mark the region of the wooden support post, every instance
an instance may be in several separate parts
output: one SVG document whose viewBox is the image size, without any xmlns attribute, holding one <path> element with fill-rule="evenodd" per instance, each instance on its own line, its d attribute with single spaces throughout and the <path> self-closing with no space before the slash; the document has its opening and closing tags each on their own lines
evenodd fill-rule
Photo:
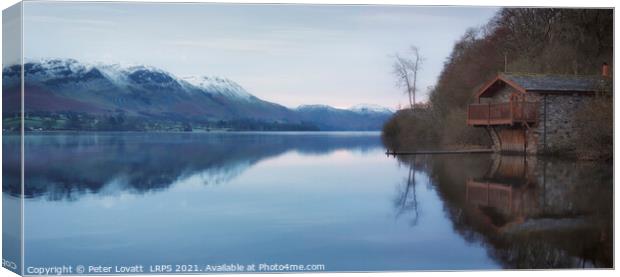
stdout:
<svg viewBox="0 0 620 277">
<path fill-rule="evenodd" d="M 471 105 L 468 105 L 467 112 L 467 125 L 470 125 L 471 115 Z"/>
<path fill-rule="evenodd" d="M 525 97 L 523 97 L 521 107 L 521 118 L 524 118 L 525 116 Z"/>
<path fill-rule="evenodd" d="M 515 114 L 514 107 L 513 102 L 515 102 L 511 100 L 513 99 L 510 99 L 510 122 L 513 123 L 514 123 L 515 119 L 514 112 Z"/>
<path fill-rule="evenodd" d="M 486 124 L 491 125 L 490 122 L 491 124 L 491 107 L 490 103 L 487 103 L 488 109 L 488 115 L 487 113 L 488 123 Z"/>
</svg>

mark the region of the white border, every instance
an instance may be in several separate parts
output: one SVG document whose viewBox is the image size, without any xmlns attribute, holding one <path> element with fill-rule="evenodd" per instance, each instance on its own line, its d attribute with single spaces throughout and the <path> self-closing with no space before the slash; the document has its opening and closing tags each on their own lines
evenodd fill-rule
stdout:
<svg viewBox="0 0 620 277">
<path fill-rule="evenodd" d="M 505 0 L 501 1 L 495 0 L 466 0 L 462 1 L 454 0 L 386 0 L 382 1 L 374 0 L 294 0 L 286 1 L 264 0 L 239 0 L 235 1 L 227 0 L 210 1 L 198 0 L 133 0 L 130 2 L 158 2 L 181 3 L 197 2 L 246 3 L 288 3 L 311 4 L 383 4 L 439 6 L 443 5 L 472 6 L 492 6 L 533 7 L 550 6 L 573 7 L 611 7 L 615 9 L 616 2 L 608 0 L 589 0 L 585 1 L 569 0 Z M 431 272 L 423 271 L 419 272 L 392 272 L 370 273 L 303 273 L 307 276 L 422 276 L 442 276 L 446 274 L 481 277 L 494 276 L 498 274 L 506 276 L 515 276 L 523 274 L 530 274 L 534 276 L 579 275 L 585 273 L 589 275 L 616 276 L 615 270 L 595 270 L 584 272 L 576 270 L 510 270 L 506 271 L 487 271 Z M 620 116 L 615 112 L 615 108 L 620 102 L 620 97 L 614 97 L 614 151 L 615 153 L 615 146 L 620 140 L 618 136 L 616 125 Z M 24 160 L 23 123 L 23 103 L 24 99 L 22 96 L 22 133 L 21 144 L 22 166 L 22 195 L 23 197 L 24 189 L 23 180 L 24 176 L 23 165 Z M 614 227 L 614 265 L 618 266 L 618 256 L 615 251 L 618 239 L 618 231 Z M 3 10 L 19 2 L 18 0 L 2 0 L 0 6 Z M 615 206 L 615 202 L 618 192 L 614 186 L 614 225 L 618 216 Z M 22 92 L 24 87 L 23 70 L 23 23 L 21 36 L 22 42 Z M 23 250 L 24 244 L 22 227 L 22 274 L 24 265 L 24 255 Z M 102 2 L 94 0 L 63 0 L 77 2 Z M 616 22 L 614 22 L 614 45 L 618 30 Z M 2 275 L 13 273 L 3 267 L 0 271 Z M 226 276 L 249 276 L 246 274 L 226 274 Z M 283 276 L 280 274 L 260 274 L 264 276 Z M 23 217 L 24 201 L 22 197 L 22 221 L 23 228 Z M 614 64 L 618 64 L 616 56 L 614 48 Z M 618 165 L 614 163 L 614 173 L 618 171 Z M 108 0 L 107 2 L 126 2 L 128 1 Z M 165 275 L 169 276 L 188 276 L 186 275 Z M 158 276 L 156 275 L 140 275 L 144 276 Z M 24 6 L 22 4 L 22 17 Z"/>
<path fill-rule="evenodd" d="M 25 104 L 25 97 L 24 93 L 25 89 L 24 57 L 24 6 L 22 1 L 20 7 L 21 14 L 20 18 L 21 22 L 20 27 L 21 27 L 20 36 L 21 55 L 20 59 L 21 67 L 20 79 L 21 85 L 21 120 L 20 118 L 21 125 L 20 148 L 20 163 L 21 168 L 20 172 L 21 190 L 21 196 L 20 221 L 21 239 L 20 243 L 21 247 L 21 275 L 24 275 L 25 271 L 25 235 L 24 231 L 25 203 L 25 110 L 24 112 Z"/>
<path fill-rule="evenodd" d="M 197 3 L 249 3 L 262 4 L 267 3 L 290 4 L 382 4 L 405 5 L 430 6 L 444 6 L 448 5 L 465 6 L 494 6 L 527 7 L 546 6 L 569 7 L 616 7 L 614 0 L 589 0 L 585 1 L 571 0 L 505 0 L 501 1 L 497 0 L 411 0 L 336 0 L 247 0 L 153 0 L 23 0 L 27 2 L 52 2 L 56 1 L 69 2 L 142 2 Z M 5 8 L 20 1 L 16 0 L 8 0 L 4 2 L 11 4 L 2 3 L 0 7 Z"/>
</svg>

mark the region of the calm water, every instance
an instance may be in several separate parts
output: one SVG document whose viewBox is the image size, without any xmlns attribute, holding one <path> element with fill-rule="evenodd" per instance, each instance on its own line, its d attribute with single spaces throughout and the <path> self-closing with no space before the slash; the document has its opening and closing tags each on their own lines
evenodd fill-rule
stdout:
<svg viewBox="0 0 620 277">
<path fill-rule="evenodd" d="M 487 155 L 454 155 L 387 158 L 377 133 L 207 133 L 182 134 L 109 133 L 57 134 L 28 134 L 25 140 L 26 197 L 24 214 L 25 266 L 94 265 L 131 265 L 190 264 L 202 266 L 209 264 L 324 264 L 327 271 L 347 271 L 590 267 L 612 267 L 612 210 L 613 202 L 611 165 Z M 3 197 L 8 206 L 19 191 L 18 161 L 5 150 Z M 18 142 L 17 137 L 4 135 L 4 149 Z"/>
</svg>

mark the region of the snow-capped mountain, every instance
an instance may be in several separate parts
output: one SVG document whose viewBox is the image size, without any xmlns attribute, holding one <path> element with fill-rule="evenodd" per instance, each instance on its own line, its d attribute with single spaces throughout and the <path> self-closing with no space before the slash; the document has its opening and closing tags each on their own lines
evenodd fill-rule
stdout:
<svg viewBox="0 0 620 277">
<path fill-rule="evenodd" d="M 73 59 L 47 59 L 38 61 L 29 61 L 24 64 L 24 70 L 26 93 L 26 109 L 30 111 L 43 111 L 64 112 L 71 111 L 95 114 L 107 114 L 121 111 L 133 116 L 140 116 L 194 120 L 224 120 L 240 118 L 250 118 L 258 120 L 283 121 L 296 121 L 295 113 L 282 106 L 262 100 L 252 95 L 234 82 L 223 78 L 215 77 L 180 78 L 169 72 L 155 67 L 143 65 L 122 66 L 118 64 L 94 64 L 82 63 Z M 18 87 L 20 66 L 10 66 L 3 69 L 3 81 L 6 87 Z M 18 107 L 7 107 L 12 110 Z"/>
<path fill-rule="evenodd" d="M 301 111 L 322 111 L 326 110 L 333 111 L 337 111 L 341 110 L 331 106 L 320 104 L 310 104 L 308 105 L 300 105 L 300 106 L 296 108 L 296 110 Z"/>
<path fill-rule="evenodd" d="M 300 110 L 318 110 L 341 111 L 349 111 L 361 114 L 393 114 L 394 112 L 388 108 L 379 105 L 371 104 L 361 104 L 355 105 L 347 109 L 341 109 L 326 105 L 320 104 L 312 104 L 310 105 L 301 105 L 295 109 Z"/>
<path fill-rule="evenodd" d="M 340 109 L 325 105 L 302 105 L 295 109 L 303 120 L 316 123 L 321 130 L 380 130 L 385 122 L 392 116 L 393 112 L 386 108 L 364 104 L 361 104 L 349 109 Z"/>
<path fill-rule="evenodd" d="M 74 112 L 100 116 L 122 113 L 127 116 L 169 120 L 177 122 L 248 120 L 282 124 L 313 124 L 324 130 L 378 130 L 392 113 L 389 109 L 371 105 L 358 105 L 348 109 L 339 109 L 324 105 L 308 105 L 290 109 L 278 104 L 262 100 L 250 93 L 234 81 L 222 77 L 200 76 L 178 77 L 171 73 L 162 69 L 146 65 L 95 64 L 85 63 L 72 59 L 45 59 L 28 61 L 24 64 L 25 112 L 64 113 Z M 19 95 L 21 66 L 14 65 L 3 68 L 3 110 L 7 113 L 16 113 L 19 109 Z"/>
<path fill-rule="evenodd" d="M 24 66 L 24 72 L 28 83 L 60 84 L 65 81 L 71 81 L 72 86 L 83 85 L 90 82 L 94 79 L 101 79 L 121 88 L 144 88 L 152 90 L 181 90 L 194 91 L 199 90 L 204 93 L 248 100 L 259 100 L 246 91 L 243 87 L 232 81 L 224 78 L 204 76 L 198 77 L 192 76 L 179 78 L 167 71 L 149 65 L 129 65 L 125 66 L 118 64 L 96 64 L 82 63 L 72 59 L 44 59 L 39 61 L 27 61 Z M 19 67 L 9 67 L 4 70 L 3 78 L 18 76 L 10 72 L 18 72 Z M 13 81 L 17 78 L 9 78 L 9 81 Z"/>
<path fill-rule="evenodd" d="M 190 76 L 186 77 L 183 77 L 183 80 L 189 83 L 194 86 L 199 88 L 207 92 L 217 93 L 223 96 L 234 98 L 247 101 L 255 100 L 257 98 L 245 90 L 245 89 L 235 82 L 225 78 L 204 76 Z"/>
<path fill-rule="evenodd" d="M 139 88 L 177 90 L 184 90 L 192 91 L 201 90 L 203 93 L 242 98 L 249 100 L 258 99 L 247 92 L 241 86 L 230 80 L 218 77 L 189 77 L 179 78 L 164 70 L 155 67 L 144 65 L 133 65 L 123 66 L 119 64 L 96 64 L 82 63 L 72 59 L 45 59 L 38 61 L 27 61 L 24 65 L 24 72 L 27 84 L 40 85 L 61 85 L 82 86 L 97 79 L 108 82 L 120 88 Z M 3 81 L 9 84 L 19 81 L 19 73 L 20 67 L 15 65 L 3 69 Z"/>
<path fill-rule="evenodd" d="M 359 104 L 349 108 L 349 110 L 360 113 L 380 113 L 391 114 L 395 113 L 391 109 L 381 106 L 374 104 Z"/>
</svg>

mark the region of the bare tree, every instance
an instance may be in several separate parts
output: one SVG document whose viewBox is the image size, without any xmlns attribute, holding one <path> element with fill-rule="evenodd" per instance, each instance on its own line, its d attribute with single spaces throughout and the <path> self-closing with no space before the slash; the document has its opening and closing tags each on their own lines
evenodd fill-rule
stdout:
<svg viewBox="0 0 620 277">
<path fill-rule="evenodd" d="M 415 105 L 415 96 L 417 89 L 417 79 L 418 73 L 421 69 L 424 59 L 421 55 L 418 48 L 415 46 L 411 46 L 410 49 L 411 53 L 410 57 L 395 54 L 395 61 L 393 65 L 393 73 L 397 79 L 397 85 L 404 88 L 409 100 L 410 108 L 413 109 Z"/>
</svg>

